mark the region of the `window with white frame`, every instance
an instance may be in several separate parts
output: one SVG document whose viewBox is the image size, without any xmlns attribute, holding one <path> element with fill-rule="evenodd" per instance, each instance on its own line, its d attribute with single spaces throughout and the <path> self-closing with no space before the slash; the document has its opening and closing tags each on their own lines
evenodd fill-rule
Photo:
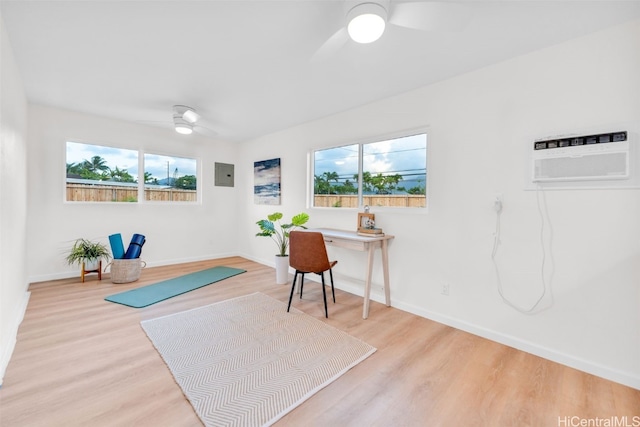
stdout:
<svg viewBox="0 0 640 427">
<path fill-rule="evenodd" d="M 66 201 L 97 202 L 138 202 L 138 151 L 88 144 L 72 142 L 66 142 Z"/>
<path fill-rule="evenodd" d="M 364 143 L 359 143 L 313 151 L 313 197 L 312 206 L 317 207 L 344 207 L 357 208 L 364 205 L 403 208 L 425 208 L 427 199 L 427 137 L 426 132 Z"/>
<path fill-rule="evenodd" d="M 153 154 L 143 154 L 136 150 L 125 149 L 73 142 L 66 142 L 66 176 L 65 180 L 66 192 L 65 200 L 72 202 L 139 202 L 139 194 L 145 193 L 142 201 L 197 202 L 197 159 Z M 143 174 L 139 174 L 139 159 L 142 155 L 143 161 Z"/>
<path fill-rule="evenodd" d="M 144 154 L 144 178 L 145 200 L 150 201 L 169 201 L 192 202 L 197 201 L 197 161 L 194 159 L 152 154 Z"/>
</svg>

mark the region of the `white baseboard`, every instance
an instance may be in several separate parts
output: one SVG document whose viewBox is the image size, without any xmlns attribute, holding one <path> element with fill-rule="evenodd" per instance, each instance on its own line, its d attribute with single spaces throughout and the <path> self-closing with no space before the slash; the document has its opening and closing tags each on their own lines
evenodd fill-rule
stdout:
<svg viewBox="0 0 640 427">
<path fill-rule="evenodd" d="M 274 268 L 275 268 L 275 256 L 269 261 L 259 258 L 244 254 L 242 254 L 238 256 L 240 256 L 254 262 Z M 294 272 L 290 267 L 290 273 Z"/>
<path fill-rule="evenodd" d="M 163 260 L 151 262 L 147 262 L 147 267 L 151 267 L 172 265 L 192 262 L 205 261 L 214 259 L 218 259 L 230 257 L 239 256 L 237 253 L 220 253 L 218 254 L 213 254 L 205 256 L 191 257 L 187 258 L 173 259 Z"/>
<path fill-rule="evenodd" d="M 190 257 L 175 259 L 162 260 L 149 262 L 150 261 L 145 261 L 147 267 L 151 267 L 171 265 L 192 262 L 204 261 L 209 260 L 237 256 L 241 256 L 236 253 L 222 253 L 218 254 L 213 254 L 204 256 Z M 76 277 L 79 277 L 79 270 L 73 271 L 66 271 L 33 276 L 28 277 L 28 283 L 35 283 L 39 282 L 64 279 Z M 106 263 L 103 268 L 103 271 L 106 267 Z"/>
<path fill-rule="evenodd" d="M 640 379 L 637 375 L 583 359 L 512 336 L 508 335 L 435 312 L 401 301 L 395 300 L 392 295 L 391 305 L 396 308 L 452 327 L 526 352 L 560 364 L 640 390 Z M 190 258 L 159 261 L 146 264 L 150 266 L 157 266 L 199 261 L 235 256 L 240 256 L 249 260 L 271 267 L 275 267 L 274 259 L 269 261 L 244 254 L 230 253 Z M 364 281 L 336 273 L 335 277 L 340 279 L 335 287 L 361 297 L 364 293 Z M 55 280 L 63 278 L 75 277 L 77 275 L 67 272 L 30 278 L 30 283 L 38 281 Z M 384 304 L 383 287 L 375 282 L 372 286 L 371 300 Z M 309 279 L 320 282 L 320 279 L 310 274 Z M 6 365 L 0 365 L 3 374 Z M 4 364 L 4 353 L 2 361 Z M 11 350 L 12 352 L 15 338 Z"/>
<path fill-rule="evenodd" d="M 392 295 L 391 302 L 392 307 L 399 309 L 472 334 L 540 357 L 602 378 L 640 390 L 640 377 L 632 373 L 623 371 L 564 353 L 517 337 L 505 334 L 451 317 L 400 301 L 394 300 Z M 333 276 L 338 279 L 336 287 L 344 291 L 360 296 L 364 296 L 364 281 L 339 274 Z M 381 303 L 385 303 L 382 285 L 372 283 L 371 300 Z M 319 282 L 319 278 L 312 275 L 308 279 Z"/>
<path fill-rule="evenodd" d="M 632 373 L 623 371 L 574 356 L 525 340 L 453 318 L 408 304 L 392 300 L 392 306 L 411 313 L 493 341 L 540 357 L 596 376 L 640 390 L 640 378 Z"/>
<path fill-rule="evenodd" d="M 15 348 L 18 330 L 20 324 L 24 318 L 29 300 L 30 296 L 30 292 L 26 291 L 23 296 L 22 300 L 19 305 L 15 309 L 13 314 L 11 317 L 10 323 L 6 337 L 5 336 L 6 342 L 1 342 L 2 353 L 0 356 L 0 387 L 2 384 L 5 372 Z"/>
</svg>

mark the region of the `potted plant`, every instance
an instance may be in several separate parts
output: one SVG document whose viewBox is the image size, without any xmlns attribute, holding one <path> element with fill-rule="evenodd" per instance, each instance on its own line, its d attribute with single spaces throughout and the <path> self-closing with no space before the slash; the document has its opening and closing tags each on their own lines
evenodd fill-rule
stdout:
<svg viewBox="0 0 640 427">
<path fill-rule="evenodd" d="M 262 219 L 256 222 L 261 231 L 255 236 L 270 237 L 277 244 L 279 252 L 276 255 L 276 282 L 279 284 L 284 284 L 288 282 L 288 261 L 289 233 L 298 228 L 307 229 L 304 225 L 309 219 L 309 215 L 305 213 L 300 213 L 292 217 L 291 222 L 283 224 L 279 221 L 283 218 L 283 213 L 276 212 L 267 216 L 267 219 Z"/>
<path fill-rule="evenodd" d="M 84 282 L 84 273 L 86 272 L 99 271 L 99 278 L 101 278 L 100 270 L 101 266 L 101 260 L 104 259 L 108 261 L 111 257 L 109 250 L 106 245 L 98 242 L 94 242 L 84 238 L 80 238 L 75 241 L 66 258 L 67 263 L 70 265 L 76 264 L 81 266 L 81 277 Z"/>
</svg>

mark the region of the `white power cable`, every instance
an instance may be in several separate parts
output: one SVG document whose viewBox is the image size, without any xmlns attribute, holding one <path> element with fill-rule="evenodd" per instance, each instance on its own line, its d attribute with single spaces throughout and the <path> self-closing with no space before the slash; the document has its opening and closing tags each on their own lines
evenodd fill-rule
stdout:
<svg viewBox="0 0 640 427">
<path fill-rule="evenodd" d="M 542 191 L 542 196 L 544 204 L 544 215 L 540 201 L 540 186 L 538 185 L 536 189 L 536 198 L 538 211 L 541 223 L 540 236 L 540 241 L 542 254 L 541 267 L 540 271 L 541 275 L 542 291 L 540 296 L 530 308 L 522 308 L 512 302 L 504 296 L 503 288 L 498 265 L 495 258 L 500 244 L 500 240 L 501 226 L 500 219 L 502 211 L 502 206 L 501 202 L 496 201 L 495 207 L 496 213 L 496 223 L 494 237 L 494 242 L 491 256 L 496 275 L 497 283 L 497 288 L 500 296 L 505 303 L 521 313 L 528 314 L 535 314 L 534 312 L 547 293 L 547 283 L 544 275 L 547 257 L 544 239 L 545 229 L 545 213 L 546 215 L 546 221 L 549 225 L 549 245 L 551 248 L 552 238 L 552 230 L 544 191 Z M 552 262 L 552 270 L 553 268 L 553 261 L 550 249 L 550 258 Z M 550 280 L 553 273 L 553 271 L 550 275 Z"/>
</svg>

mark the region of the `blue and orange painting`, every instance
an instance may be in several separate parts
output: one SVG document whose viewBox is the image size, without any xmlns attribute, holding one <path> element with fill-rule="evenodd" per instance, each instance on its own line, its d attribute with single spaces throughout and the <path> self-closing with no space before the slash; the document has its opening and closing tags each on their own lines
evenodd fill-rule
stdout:
<svg viewBox="0 0 640 427">
<path fill-rule="evenodd" d="M 280 205 L 280 158 L 267 160 L 254 162 L 254 203 L 264 205 Z"/>
</svg>

